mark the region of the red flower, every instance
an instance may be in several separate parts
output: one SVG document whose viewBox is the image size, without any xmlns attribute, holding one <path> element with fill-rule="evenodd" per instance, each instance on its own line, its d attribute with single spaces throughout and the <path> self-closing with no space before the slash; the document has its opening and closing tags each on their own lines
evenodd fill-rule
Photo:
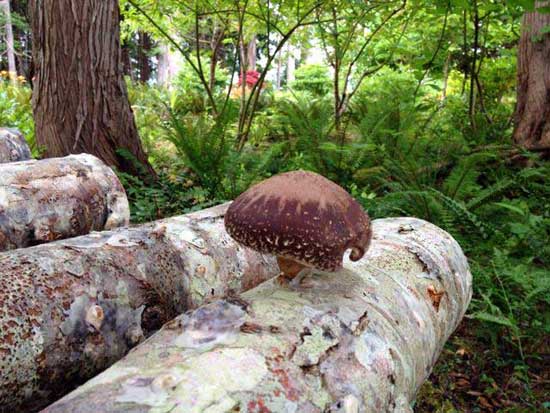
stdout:
<svg viewBox="0 0 550 413">
<path fill-rule="evenodd" d="M 246 85 L 248 88 L 252 88 L 258 81 L 260 76 L 260 72 L 253 70 L 251 70 L 246 72 Z M 242 76 L 239 76 L 238 86 L 242 86 Z"/>
</svg>

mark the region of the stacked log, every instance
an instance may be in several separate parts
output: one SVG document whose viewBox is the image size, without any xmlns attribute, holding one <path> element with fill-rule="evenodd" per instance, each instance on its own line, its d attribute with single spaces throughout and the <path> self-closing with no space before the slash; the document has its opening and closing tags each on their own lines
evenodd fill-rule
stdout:
<svg viewBox="0 0 550 413">
<path fill-rule="evenodd" d="M 270 280 L 240 296 L 217 300 L 178 317 L 116 364 L 55 404 L 45 409 L 44 413 L 147 412 L 196 413 L 201 412 L 292 412 L 309 413 L 336 412 L 412 412 L 411 404 L 419 387 L 428 376 L 445 342 L 463 316 L 471 298 L 471 278 L 466 259 L 457 243 L 444 231 L 422 220 L 402 218 L 373 221 L 373 244 L 365 258 L 355 263 L 346 262 L 344 270 L 337 273 L 320 273 L 304 280 L 301 286 L 282 286 Z"/>
<path fill-rule="evenodd" d="M 124 189 L 113 171 L 98 159 L 90 155 L 82 154 L 59 158 L 0 164 L 0 251 L 28 246 L 60 239 L 73 237 L 104 229 L 111 229 L 129 224 L 129 207 Z"/>
<path fill-rule="evenodd" d="M 23 135 L 17 129 L 6 128 L 0 127 L 0 163 L 23 161 L 31 159 L 31 151 Z"/>
<path fill-rule="evenodd" d="M 226 234 L 223 224 L 225 205 L 207 210 L 136 227 L 119 229 L 2 253 L 0 259 L 0 411 L 33 411 L 50 403 L 121 358 L 133 347 L 174 317 L 215 297 L 235 294 L 253 287 L 277 274 L 275 261 L 240 247 Z"/>
</svg>

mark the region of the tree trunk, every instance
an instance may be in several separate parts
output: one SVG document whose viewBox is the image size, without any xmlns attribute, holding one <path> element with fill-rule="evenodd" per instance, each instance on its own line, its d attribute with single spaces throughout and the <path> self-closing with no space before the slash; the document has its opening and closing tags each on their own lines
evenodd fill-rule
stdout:
<svg viewBox="0 0 550 413">
<path fill-rule="evenodd" d="M 287 64 L 286 83 L 288 87 L 295 79 L 295 70 L 296 64 L 293 52 L 292 47 L 289 45 L 287 49 Z"/>
<path fill-rule="evenodd" d="M 86 234 L 92 231 L 115 228 L 129 224 L 129 207 L 124 189 L 113 171 L 95 157 L 85 154 L 59 158 L 0 164 L 0 251 L 18 248 Z"/>
<path fill-rule="evenodd" d="M 543 32 L 550 24 L 550 14 L 535 12 L 525 12 L 522 23 L 523 27 L 518 49 L 518 79 L 517 102 L 515 117 L 515 129 L 513 135 L 513 139 L 515 143 L 529 150 L 543 151 L 550 152 L 550 34 Z M 547 6 L 549 2 L 537 2 L 536 7 Z"/>
<path fill-rule="evenodd" d="M 11 20 L 10 4 L 8 0 L 0 0 L 0 6 L 4 12 L 5 21 L 6 43 L 6 49 L 8 61 L 8 70 L 11 76 L 11 80 L 13 84 L 17 84 L 17 71 L 15 61 L 15 51 L 13 31 Z"/>
<path fill-rule="evenodd" d="M 166 87 L 170 85 L 172 80 L 179 72 L 183 66 L 182 59 L 178 54 L 174 52 L 166 45 L 162 45 L 160 48 L 161 52 L 158 58 L 157 81 L 160 84 Z"/>
<path fill-rule="evenodd" d="M 373 226 L 375 238 L 365 258 L 356 263 L 346 262 L 344 270 L 337 273 L 314 274 L 300 287 L 281 286 L 271 280 L 240 296 L 216 301 L 178 317 L 108 370 L 45 410 L 44 413 L 80 412 L 167 412 L 180 413 L 217 412 L 290 412 L 311 413 L 334 412 L 412 412 L 410 405 L 423 381 L 428 377 L 446 340 L 460 322 L 471 298 L 471 278 L 466 259 L 459 246 L 447 233 L 424 221 L 410 218 L 375 220 Z"/>
<path fill-rule="evenodd" d="M 246 49 L 246 53 L 247 71 L 256 71 L 257 62 L 256 53 L 257 42 L 256 35 L 254 35 L 247 44 Z"/>
<path fill-rule="evenodd" d="M 19 75 L 24 75 L 26 79 L 29 83 L 32 77 L 31 72 L 31 38 L 29 30 L 23 27 L 16 25 L 12 25 L 13 27 L 14 37 L 17 43 L 17 47 L 15 57 Z M 28 21 L 27 16 L 27 1 L 11 1 L 11 15 L 16 14 L 26 22 Z"/>
<path fill-rule="evenodd" d="M 132 81 L 136 80 L 134 78 L 131 57 L 131 48 L 127 41 L 121 47 L 121 56 L 123 71 L 123 75 L 125 76 L 129 76 Z"/>
<path fill-rule="evenodd" d="M 0 164 L 5 163 L 22 161 L 31 159 L 31 151 L 24 137 L 18 130 L 0 127 Z M 0 180 L 2 180 L 1 175 Z"/>
<path fill-rule="evenodd" d="M 170 73 L 169 55 L 170 51 L 169 47 L 165 45 L 160 45 L 160 52 L 158 56 L 157 79 L 157 83 L 164 86 L 168 86 L 171 78 Z"/>
<path fill-rule="evenodd" d="M 124 356 L 127 351 L 173 317 L 214 297 L 237 293 L 253 287 L 277 274 L 275 260 L 239 246 L 225 233 L 223 219 L 226 205 L 192 214 L 116 231 L 96 233 L 86 236 L 0 254 L 0 372 L 0 412 L 31 411 L 52 402 Z"/>
<path fill-rule="evenodd" d="M 110 166 L 137 175 L 152 177 L 154 173 L 141 146 L 133 114 L 128 101 L 126 86 L 122 75 L 118 0 L 29 0 L 29 7 L 33 36 L 33 52 L 36 76 L 33 91 L 33 108 L 36 127 L 36 142 L 46 148 L 45 156 L 52 157 L 84 152 L 97 156 Z"/>
<path fill-rule="evenodd" d="M 448 83 L 450 71 L 451 53 L 448 53 L 446 58 L 444 62 L 443 71 L 443 83 L 441 99 L 443 103 L 446 100 L 447 96 Z"/>
<path fill-rule="evenodd" d="M 219 58 L 220 51 L 223 41 L 225 37 L 225 28 L 219 28 L 217 23 L 215 23 L 212 33 L 212 37 L 210 43 L 211 55 L 209 71 L 209 87 L 211 91 L 214 91 L 216 80 L 216 71 Z"/>
<path fill-rule="evenodd" d="M 138 55 L 139 79 L 141 83 L 147 83 L 151 77 L 152 70 L 151 67 L 150 57 L 149 55 L 152 48 L 152 41 L 150 36 L 148 33 L 140 31 L 138 34 L 139 43 L 138 41 Z"/>
<path fill-rule="evenodd" d="M 276 89 L 277 91 L 281 90 L 281 86 L 282 82 L 281 83 L 282 67 L 282 48 L 278 53 L 277 61 L 276 76 Z"/>
</svg>

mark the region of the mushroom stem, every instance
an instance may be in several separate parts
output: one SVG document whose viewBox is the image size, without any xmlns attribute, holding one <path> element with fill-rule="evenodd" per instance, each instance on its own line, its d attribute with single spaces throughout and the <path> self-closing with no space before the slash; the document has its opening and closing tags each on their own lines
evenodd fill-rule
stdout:
<svg viewBox="0 0 550 413">
<path fill-rule="evenodd" d="M 309 267 L 301 263 L 286 257 L 281 256 L 277 256 L 277 261 L 279 268 L 282 271 L 279 275 L 281 284 L 288 283 L 294 279 L 302 270 L 309 268 Z"/>
</svg>

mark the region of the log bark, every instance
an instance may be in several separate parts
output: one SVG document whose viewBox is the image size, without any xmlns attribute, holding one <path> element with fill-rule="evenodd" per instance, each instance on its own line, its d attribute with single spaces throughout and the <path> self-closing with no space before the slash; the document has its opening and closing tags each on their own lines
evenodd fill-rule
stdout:
<svg viewBox="0 0 550 413">
<path fill-rule="evenodd" d="M 423 381 L 427 378 L 446 340 L 458 324 L 465 312 L 471 297 L 471 277 L 465 256 L 450 235 L 425 221 L 409 218 L 374 220 L 374 237 L 372 246 L 365 258 L 356 263 L 346 262 L 342 272 L 329 274 L 315 274 L 298 287 L 282 286 L 271 280 L 239 296 L 215 301 L 178 317 L 116 364 L 55 404 L 45 409 L 45 413 L 86 412 L 167 412 L 178 413 L 217 412 L 295 412 L 306 413 L 337 412 L 412 412 L 410 405 Z"/>
<path fill-rule="evenodd" d="M 4 163 L 22 161 L 31 159 L 31 151 L 24 137 L 18 130 L 14 129 L 0 127 L 0 164 Z"/>
<path fill-rule="evenodd" d="M 517 79 L 517 102 L 515 116 L 515 128 L 513 134 L 514 142 L 528 150 L 539 151 L 550 153 L 550 35 L 546 30 L 550 23 L 550 13 L 540 13 L 536 10 L 524 14 L 522 22 L 522 32 L 518 48 Z M 536 8 L 549 6 L 550 2 L 546 1 L 536 1 Z"/>
<path fill-rule="evenodd" d="M 253 287 L 277 274 L 275 260 L 241 248 L 225 233 L 223 225 L 224 206 L 137 227 L 109 231 L 0 254 L 0 412 L 33 411 L 57 399 L 124 356 L 128 350 L 161 327 L 163 323 L 212 297 L 240 292 Z"/>
<path fill-rule="evenodd" d="M 120 41 L 120 14 L 118 0 L 29 0 L 29 10 L 33 39 L 33 59 L 36 68 L 32 100 L 37 144 L 46 148 L 46 157 L 57 157 L 82 152 L 95 155 L 108 165 L 149 180 L 156 175 L 141 145 L 133 113 L 128 100 L 127 89 L 123 77 Z"/>
<path fill-rule="evenodd" d="M 95 230 L 111 229 L 129 224 L 129 207 L 124 189 L 113 171 L 98 159 L 90 155 L 82 154 L 59 158 L 0 164 L 0 251 L 22 247 L 85 234 Z"/>
</svg>

